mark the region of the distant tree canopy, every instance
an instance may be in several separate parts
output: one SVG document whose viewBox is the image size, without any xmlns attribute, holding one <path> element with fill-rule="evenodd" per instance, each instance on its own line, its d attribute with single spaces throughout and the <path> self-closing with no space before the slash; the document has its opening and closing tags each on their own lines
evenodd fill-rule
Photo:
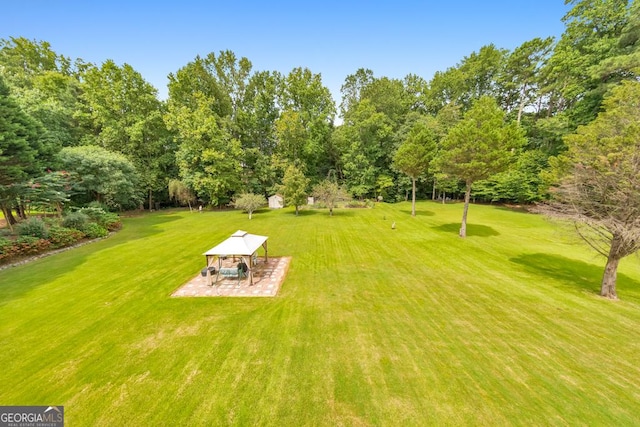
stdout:
<svg viewBox="0 0 640 427">
<path fill-rule="evenodd" d="M 548 169 L 549 159 L 568 149 L 563 137 L 593 120 L 601 109 L 604 95 L 623 81 L 634 81 L 640 71 L 640 7 L 635 0 L 567 0 L 571 10 L 562 18 L 566 31 L 558 38 L 533 38 L 510 51 L 490 43 L 462 57 L 458 63 L 429 77 L 410 74 L 402 79 L 376 76 L 373 70 L 362 68 L 345 77 L 340 100 L 333 99 L 320 74 L 301 66 L 284 73 L 254 69 L 251 61 L 228 50 L 204 53 L 168 75 L 168 100 L 159 101 L 157 90 L 129 65 L 106 59 L 99 65 L 58 54 L 48 42 L 15 37 L 0 41 L 0 76 L 9 94 L 14 120 L 19 116 L 30 141 L 21 155 L 38 158 L 17 172 L 14 190 L 34 176 L 60 167 L 50 161 L 62 147 L 97 146 L 125 156 L 137 170 L 136 201 L 148 208 L 170 201 L 168 181 L 180 180 L 202 204 L 226 205 L 243 191 L 269 196 L 282 184 L 288 166 L 294 165 L 308 178 L 311 188 L 325 179 L 329 171 L 335 171 L 336 182 L 353 196 L 362 199 L 405 200 L 411 188 L 411 171 L 398 160 L 413 160 L 405 153 L 423 150 L 405 145 L 415 123 L 436 119 L 433 131 L 437 168 L 427 167 L 416 181 L 416 198 L 440 192 L 460 198 L 467 183 L 441 177 L 447 151 L 443 147 L 459 129 L 458 124 L 480 99 L 491 98 L 504 115 L 505 122 L 518 124 L 527 140 L 506 170 L 491 170 L 475 181 L 471 190 L 477 200 L 531 202 L 548 197 L 540 173 Z M 20 197 L 7 196 L 7 206 L 19 210 Z M 334 122 L 339 112 L 341 123 Z"/>
</svg>

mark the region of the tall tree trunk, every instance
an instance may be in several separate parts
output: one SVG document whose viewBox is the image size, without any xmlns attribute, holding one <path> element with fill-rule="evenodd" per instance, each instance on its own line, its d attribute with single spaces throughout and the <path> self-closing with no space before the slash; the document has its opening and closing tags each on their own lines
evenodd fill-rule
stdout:
<svg viewBox="0 0 640 427">
<path fill-rule="evenodd" d="M 152 207 L 153 200 L 152 195 L 152 191 L 150 188 L 148 191 L 148 201 L 149 211 L 152 211 L 153 205 Z"/>
<path fill-rule="evenodd" d="M 411 216 L 414 217 L 416 216 L 416 207 L 415 209 L 416 201 L 416 180 L 413 176 L 412 178 L 412 211 Z"/>
<path fill-rule="evenodd" d="M 18 217 L 22 219 L 22 220 L 26 220 L 27 218 L 26 210 L 24 204 L 20 203 L 15 207 Z"/>
<path fill-rule="evenodd" d="M 0 203 L 0 209 L 1 209 L 6 221 L 7 227 L 12 232 L 14 231 L 13 226 L 14 223 L 15 225 L 15 220 L 12 215 L 11 213 L 11 209 L 5 204 L 4 203 Z M 9 219 L 13 219 L 13 223 L 11 220 Z"/>
<path fill-rule="evenodd" d="M 299 211 L 298 206 L 297 204 L 295 207 L 295 215 L 298 216 Z"/>
<path fill-rule="evenodd" d="M 432 200 L 433 202 L 436 198 L 436 190 L 437 178 L 434 177 L 432 192 Z"/>
<path fill-rule="evenodd" d="M 471 187 L 471 183 L 467 183 L 466 186 L 464 205 L 463 212 L 462 221 L 459 236 L 463 238 L 467 237 L 466 236 L 467 222 L 467 217 L 470 200 Z"/>
<path fill-rule="evenodd" d="M 620 253 L 621 238 L 615 234 L 612 239 L 611 246 L 608 257 L 602 280 L 600 296 L 612 299 L 617 299 L 616 287 L 617 275 L 617 270 L 620 259 Z"/>
<path fill-rule="evenodd" d="M 520 99 L 518 111 L 517 116 L 517 124 L 519 125 L 521 122 L 522 113 L 525 106 L 526 97 L 525 99 L 525 97 L 527 85 L 525 83 L 522 88 L 520 95 Z"/>
<path fill-rule="evenodd" d="M 11 226 L 17 224 L 17 221 L 13 214 L 12 209 L 8 204 L 5 209 L 7 210 L 3 209 L 4 216 L 5 214 L 5 219 L 9 225 L 10 225 L 10 229 L 13 230 L 13 226 L 12 228 Z"/>
</svg>

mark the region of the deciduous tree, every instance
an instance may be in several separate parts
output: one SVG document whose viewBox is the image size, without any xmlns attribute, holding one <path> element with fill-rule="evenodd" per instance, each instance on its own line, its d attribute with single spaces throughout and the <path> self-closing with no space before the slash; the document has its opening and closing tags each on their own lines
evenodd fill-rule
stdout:
<svg viewBox="0 0 640 427">
<path fill-rule="evenodd" d="M 168 184 L 168 190 L 170 199 L 175 200 L 182 205 L 187 204 L 190 210 L 192 210 L 191 202 L 195 200 L 195 197 L 192 191 L 181 181 L 176 179 L 171 179 Z"/>
<path fill-rule="evenodd" d="M 84 73 L 83 96 L 86 107 L 86 113 L 96 136 L 93 143 L 103 147 L 110 151 L 122 153 L 133 162 L 139 172 L 140 184 L 147 194 L 149 210 L 153 207 L 152 197 L 153 191 L 166 188 L 166 181 L 162 178 L 167 160 L 174 161 L 164 157 L 168 136 L 162 117 L 162 107 L 157 98 L 157 90 L 129 65 L 118 66 L 111 60 L 107 60 L 99 67 L 91 67 Z"/>
<path fill-rule="evenodd" d="M 77 147 L 66 147 L 61 150 L 60 157 L 63 168 L 72 174 L 72 185 L 76 200 L 82 202 L 98 201 L 116 209 L 131 208 L 141 201 L 141 195 L 138 183 L 138 175 L 134 165 L 127 157 L 122 154 L 109 151 L 99 146 L 79 146 Z"/>
<path fill-rule="evenodd" d="M 237 197 L 233 203 L 235 207 L 244 211 L 248 213 L 249 219 L 252 219 L 252 215 L 254 211 L 265 205 L 266 201 L 265 197 L 262 195 L 251 193 L 242 193 Z"/>
<path fill-rule="evenodd" d="M 303 205 L 307 200 L 307 188 L 309 181 L 301 170 L 291 164 L 286 169 L 281 190 L 286 204 L 295 206 L 295 211 L 296 217 L 299 213 L 299 206 Z"/>
<path fill-rule="evenodd" d="M 239 141 L 233 138 L 225 127 L 218 124 L 220 120 L 210 109 L 209 99 L 200 92 L 194 96 L 195 107 L 181 106 L 171 103 L 165 118 L 168 128 L 178 134 L 179 148 L 176 154 L 176 159 L 181 180 L 190 188 L 194 190 L 197 196 L 205 199 L 215 206 L 229 202 L 233 194 L 240 188 L 242 167 L 241 160 L 242 151 Z"/>
<path fill-rule="evenodd" d="M 348 193 L 341 187 L 338 184 L 334 179 L 325 179 L 314 186 L 312 193 L 315 198 L 326 206 L 329 210 L 329 215 L 333 216 L 333 210 L 336 206 L 338 202 L 350 199 Z"/>
</svg>

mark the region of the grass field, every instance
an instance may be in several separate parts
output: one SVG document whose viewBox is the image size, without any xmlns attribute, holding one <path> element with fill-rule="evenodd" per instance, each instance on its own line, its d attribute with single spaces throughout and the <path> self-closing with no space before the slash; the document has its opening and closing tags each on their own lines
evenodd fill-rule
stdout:
<svg viewBox="0 0 640 427">
<path fill-rule="evenodd" d="M 242 212 L 202 212 L 166 211 L 124 220 L 124 229 L 108 239 L 0 272 L 0 405 L 64 405 L 68 426 L 219 425 L 640 425 L 640 262 L 634 257 L 622 261 L 618 281 L 619 302 L 597 297 L 603 262 L 560 229 L 537 216 L 497 207 L 471 205 L 467 239 L 456 237 L 463 206 L 421 202 L 415 219 L 410 217 L 410 204 L 381 204 L 372 209 L 337 210 L 333 218 L 323 210 L 304 211 L 296 218 L 290 209 L 258 212 L 251 221 Z M 293 256 L 288 275 L 277 298 L 169 298 L 170 294 L 204 267 L 203 253 L 238 229 L 269 236 L 269 255 Z"/>
</svg>

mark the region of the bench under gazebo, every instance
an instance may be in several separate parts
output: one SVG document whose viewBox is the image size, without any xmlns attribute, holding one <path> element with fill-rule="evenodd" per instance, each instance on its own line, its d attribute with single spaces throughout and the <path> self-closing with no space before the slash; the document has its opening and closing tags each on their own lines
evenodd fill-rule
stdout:
<svg viewBox="0 0 640 427">
<path fill-rule="evenodd" d="M 261 246 L 264 250 L 264 261 L 268 263 L 267 236 L 254 235 L 242 230 L 238 230 L 227 239 L 204 253 L 206 260 L 206 267 L 202 272 L 206 276 L 207 284 L 211 286 L 219 281 L 220 275 L 224 278 L 233 277 L 237 277 L 239 282 L 242 278 L 248 278 L 250 285 L 253 285 L 253 269 L 257 262 L 258 257 L 257 252 Z M 223 261 L 231 257 L 234 261 L 239 258 L 239 262 L 234 266 L 223 266 Z M 213 275 L 215 274 L 215 282 L 213 282 Z M 215 266 L 217 260 L 217 269 Z"/>
</svg>

